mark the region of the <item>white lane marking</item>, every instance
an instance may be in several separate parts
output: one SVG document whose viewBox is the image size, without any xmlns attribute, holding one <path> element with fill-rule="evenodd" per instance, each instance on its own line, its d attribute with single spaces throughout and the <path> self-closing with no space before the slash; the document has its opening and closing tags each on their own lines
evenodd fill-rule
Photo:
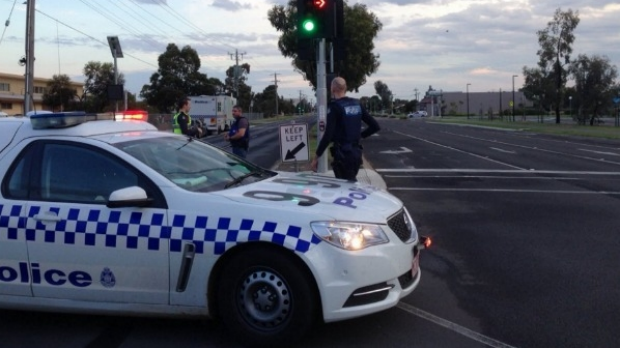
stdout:
<svg viewBox="0 0 620 348">
<path fill-rule="evenodd" d="M 405 178 L 409 179 L 413 178 L 418 179 L 430 178 L 437 179 L 461 179 L 465 178 L 478 179 L 487 179 L 510 180 L 552 180 L 556 181 L 585 180 L 584 178 L 577 178 L 555 177 L 540 177 L 536 176 L 532 177 L 514 176 L 504 176 L 464 175 L 460 176 L 454 175 L 385 175 L 386 178 Z"/>
<path fill-rule="evenodd" d="M 616 156 L 620 156 L 620 154 L 616 153 L 608 152 L 604 152 L 591 150 L 583 149 L 579 149 L 577 150 L 588 152 L 599 154 L 608 155 Z"/>
<path fill-rule="evenodd" d="M 512 154 L 516 154 L 516 151 L 511 151 L 498 148 L 492 147 L 489 148 L 500 152 Z"/>
<path fill-rule="evenodd" d="M 379 153 L 388 154 L 396 154 L 409 153 L 413 152 L 413 151 L 405 147 L 401 147 L 401 150 L 394 150 L 382 151 Z"/>
<path fill-rule="evenodd" d="M 529 193 L 568 194 L 595 195 L 620 195 L 620 191 L 589 191 L 553 190 L 531 190 L 509 189 L 472 189 L 450 188 L 427 188 L 405 187 L 390 187 L 388 191 L 425 191 L 448 192 L 480 192 L 503 193 Z"/>
<path fill-rule="evenodd" d="M 582 143 L 572 141 L 564 140 L 559 140 L 542 138 L 535 136 L 524 136 L 524 138 L 533 139 L 537 141 L 551 142 L 555 142 L 559 143 L 568 144 L 598 148 L 607 149 L 611 149 L 615 150 L 620 148 L 616 148 L 611 145 L 609 146 L 598 145 Z"/>
<path fill-rule="evenodd" d="M 539 151 L 554 154 L 564 155 L 564 156 L 582 159 L 599 162 L 604 162 L 604 163 L 620 165 L 620 162 L 609 161 L 601 158 L 596 158 L 590 157 L 571 154 L 563 152 L 544 149 L 542 149 L 535 147 L 516 144 L 509 143 L 500 141 L 481 138 L 459 134 L 448 132 L 443 133 L 455 136 L 477 140 L 499 144 Z"/>
<path fill-rule="evenodd" d="M 387 168 L 374 169 L 374 170 L 381 173 L 495 173 L 518 174 L 523 174 L 527 175 L 532 174 L 547 174 L 570 175 L 609 175 L 613 176 L 620 175 L 620 172 L 608 172 L 574 171 L 562 171 L 540 170 L 531 170 L 527 171 L 521 170 L 501 170 L 479 169 L 427 169 Z"/>
<path fill-rule="evenodd" d="M 515 347 L 499 341 L 479 333 L 447 320 L 439 317 L 427 312 L 405 303 L 399 302 L 397 306 L 400 309 L 414 315 L 455 332 L 473 340 L 494 348 L 515 348 Z"/>
<path fill-rule="evenodd" d="M 527 170 L 527 169 L 516 166 L 510 164 L 495 160 L 486 157 L 462 150 L 449 146 L 437 143 L 424 139 L 400 132 L 394 130 L 394 133 L 398 134 L 415 139 L 421 141 L 434 145 L 446 148 L 455 151 L 467 154 L 477 158 L 483 159 L 494 163 L 513 168 L 523 170 Z"/>
</svg>

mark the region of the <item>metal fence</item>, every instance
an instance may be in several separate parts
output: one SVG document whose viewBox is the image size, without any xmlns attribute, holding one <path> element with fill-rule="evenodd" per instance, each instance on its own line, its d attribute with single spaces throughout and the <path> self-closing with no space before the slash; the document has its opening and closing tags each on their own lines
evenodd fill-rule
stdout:
<svg viewBox="0 0 620 348">
<path fill-rule="evenodd" d="M 172 126 L 174 114 L 149 114 L 148 118 L 148 122 L 156 126 L 160 130 L 172 130 Z M 264 118 L 264 113 L 244 113 L 243 116 L 250 120 L 259 120 Z"/>
</svg>

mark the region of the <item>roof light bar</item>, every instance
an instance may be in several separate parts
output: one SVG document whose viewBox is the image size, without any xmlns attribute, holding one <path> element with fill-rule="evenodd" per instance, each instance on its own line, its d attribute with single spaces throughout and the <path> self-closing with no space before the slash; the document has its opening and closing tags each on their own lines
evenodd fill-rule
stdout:
<svg viewBox="0 0 620 348">
<path fill-rule="evenodd" d="M 89 121 L 102 120 L 113 120 L 113 116 L 106 114 L 87 114 L 84 112 L 64 112 L 60 113 L 38 114 L 30 116 L 30 119 L 33 129 L 44 129 L 63 128 L 75 126 Z"/>
</svg>

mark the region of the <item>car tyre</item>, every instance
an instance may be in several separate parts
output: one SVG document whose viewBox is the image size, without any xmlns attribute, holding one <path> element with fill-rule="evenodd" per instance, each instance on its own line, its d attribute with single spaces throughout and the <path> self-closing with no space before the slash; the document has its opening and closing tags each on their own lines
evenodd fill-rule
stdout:
<svg viewBox="0 0 620 348">
<path fill-rule="evenodd" d="M 308 333 L 318 318 L 318 299 L 313 281 L 306 275 L 307 271 L 299 265 L 299 261 L 281 252 L 268 248 L 259 248 L 245 251 L 236 256 L 225 266 L 218 286 L 217 297 L 218 312 L 223 322 L 232 335 L 242 343 L 256 347 L 288 346 Z"/>
</svg>

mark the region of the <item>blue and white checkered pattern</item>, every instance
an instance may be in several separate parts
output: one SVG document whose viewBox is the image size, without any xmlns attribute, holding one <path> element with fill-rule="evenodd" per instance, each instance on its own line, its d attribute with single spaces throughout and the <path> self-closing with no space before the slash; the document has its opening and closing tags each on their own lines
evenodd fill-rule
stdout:
<svg viewBox="0 0 620 348">
<path fill-rule="evenodd" d="M 18 233 L 18 229 L 23 229 L 25 225 L 25 219 L 20 219 L 21 214 L 24 207 L 19 205 L 12 205 L 12 206 L 0 204 L 0 242 L 6 240 L 17 240 L 21 239 Z M 21 236 L 22 240 L 24 236 Z"/>
<path fill-rule="evenodd" d="M 220 255 L 230 248 L 240 243 L 256 241 L 267 241 L 304 254 L 314 245 L 321 242 L 311 231 L 303 231 L 301 227 L 269 221 L 226 217 L 193 216 L 178 214 L 172 215 L 168 225 L 166 219 L 166 211 L 161 209 L 147 209 L 148 213 L 137 212 L 125 213 L 119 210 L 83 209 L 56 207 L 45 209 L 67 219 L 57 222 L 44 224 L 31 218 L 42 213 L 41 206 L 31 206 L 27 214 L 29 219 L 21 218 L 23 206 L 15 205 L 0 205 L 0 240 L 22 240 L 73 245 L 148 250 L 158 251 L 170 242 L 170 252 L 181 252 L 183 243 L 193 242 L 197 253 L 209 253 Z M 25 230 L 25 235 L 19 235 L 18 229 Z"/>
</svg>

